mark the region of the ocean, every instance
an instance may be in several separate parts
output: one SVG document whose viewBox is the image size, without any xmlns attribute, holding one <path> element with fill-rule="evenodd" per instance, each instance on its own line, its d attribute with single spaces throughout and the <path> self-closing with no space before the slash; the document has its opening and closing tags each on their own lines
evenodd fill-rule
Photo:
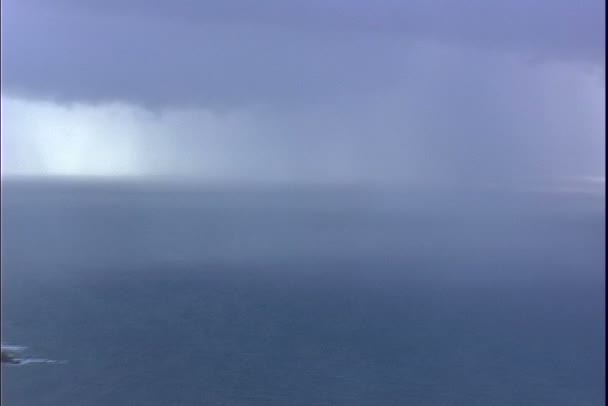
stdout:
<svg viewBox="0 0 608 406">
<path fill-rule="evenodd" d="M 2 402 L 6 406 L 125 405 L 421 405 L 504 406 L 508 405 L 597 406 L 605 404 L 605 197 L 591 194 L 561 192 L 452 190 L 442 191 L 314 185 L 196 186 L 144 183 L 5 181 L 2 186 L 2 342 L 27 346 L 30 355 L 68 361 L 64 364 L 2 365 Z"/>
</svg>

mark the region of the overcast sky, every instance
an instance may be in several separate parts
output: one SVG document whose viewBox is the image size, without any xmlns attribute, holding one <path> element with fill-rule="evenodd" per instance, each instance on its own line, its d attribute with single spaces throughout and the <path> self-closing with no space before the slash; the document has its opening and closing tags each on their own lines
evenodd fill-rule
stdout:
<svg viewBox="0 0 608 406">
<path fill-rule="evenodd" d="M 2 175 L 119 176 L 173 175 L 204 180 L 342 182 L 497 183 L 545 179 L 602 179 L 605 174 L 605 2 L 601 0 L 309 0 L 305 1 L 187 0 L 158 1 L 142 0 L 2 0 Z"/>
</svg>

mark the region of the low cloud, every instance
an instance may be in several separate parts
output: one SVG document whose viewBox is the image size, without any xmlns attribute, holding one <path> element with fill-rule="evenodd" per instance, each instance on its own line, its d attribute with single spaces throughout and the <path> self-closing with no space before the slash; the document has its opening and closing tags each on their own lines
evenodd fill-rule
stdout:
<svg viewBox="0 0 608 406">
<path fill-rule="evenodd" d="M 3 2 L 2 122 L 3 174 L 130 176 L 178 176 L 192 179 L 336 182 L 502 183 L 532 179 L 604 176 L 605 151 L 604 12 L 605 4 L 592 0 L 577 2 L 562 1 L 524 6 L 523 1 L 491 3 L 473 0 L 457 7 L 448 2 L 311 2 L 265 2 L 256 7 L 242 3 L 176 1 L 159 8 L 145 8 L 140 1 L 79 2 L 64 0 L 50 4 L 32 0 Z"/>
</svg>

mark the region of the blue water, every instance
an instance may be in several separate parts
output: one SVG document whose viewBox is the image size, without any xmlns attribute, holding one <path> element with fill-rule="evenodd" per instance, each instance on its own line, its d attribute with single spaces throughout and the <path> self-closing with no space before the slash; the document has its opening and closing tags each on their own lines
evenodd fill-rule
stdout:
<svg viewBox="0 0 608 406">
<path fill-rule="evenodd" d="M 605 281 L 605 198 L 597 196 L 537 193 L 404 192 L 321 187 L 187 188 L 117 184 L 4 183 L 3 184 L 2 233 L 2 340 L 27 347 L 36 356 L 69 361 L 63 365 L 36 364 L 2 368 L 2 399 L 5 405 L 573 405 L 577 406 L 605 404 Z"/>
</svg>

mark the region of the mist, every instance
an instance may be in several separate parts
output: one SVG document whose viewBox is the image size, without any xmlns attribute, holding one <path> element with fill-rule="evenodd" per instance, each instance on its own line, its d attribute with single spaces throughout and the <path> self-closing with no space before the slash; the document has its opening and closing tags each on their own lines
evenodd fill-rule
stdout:
<svg viewBox="0 0 608 406">
<path fill-rule="evenodd" d="M 605 3 L 599 0 L 348 1 L 146 1 L 4 0 L 2 4 L 1 129 L 2 401 L 12 405 L 366 405 L 596 405 L 605 404 Z M 5 344 L 27 348 L 25 355 L 5 354 Z M 50 364 L 27 362 L 34 359 L 67 361 Z"/>
<path fill-rule="evenodd" d="M 575 7 L 567 2 L 527 8 L 522 4 L 483 6 L 473 3 L 459 11 L 444 3 L 441 7 L 422 4 L 340 4 L 341 13 L 326 5 L 312 3 L 307 11 L 297 2 L 287 7 L 273 2 L 241 13 L 212 2 L 197 6 L 186 2 L 142 12 L 135 1 L 129 5 L 62 2 L 53 8 L 36 1 L 4 3 L 5 23 L 3 30 L 2 143 L 2 176 L 169 177 L 201 181 L 437 184 L 498 184 L 605 176 L 605 69 L 600 2 L 587 1 Z M 509 26 L 509 17 L 519 19 Z"/>
</svg>

